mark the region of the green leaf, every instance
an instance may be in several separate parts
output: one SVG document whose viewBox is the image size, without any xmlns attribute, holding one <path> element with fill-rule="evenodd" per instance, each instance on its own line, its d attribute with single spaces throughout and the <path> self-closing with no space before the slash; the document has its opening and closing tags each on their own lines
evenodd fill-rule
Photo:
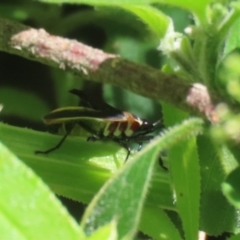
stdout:
<svg viewBox="0 0 240 240">
<path fill-rule="evenodd" d="M 89 203 L 95 194 L 101 187 L 116 171 L 124 162 L 126 157 L 126 151 L 123 149 L 119 150 L 119 146 L 110 142 L 86 142 L 86 139 L 81 137 L 71 137 L 67 138 L 63 145 L 58 150 L 47 155 L 36 155 L 33 151 L 48 149 L 56 144 L 60 140 L 62 136 L 58 136 L 46 133 L 37 132 L 32 130 L 15 127 L 0 123 L 0 132 L 1 140 L 18 156 L 40 176 L 51 188 L 57 194 L 85 203 Z M 170 180 L 166 173 L 158 167 L 154 174 L 146 203 L 152 205 L 158 205 L 168 209 L 174 209 L 172 202 L 172 193 L 170 184 Z"/>
<path fill-rule="evenodd" d="M 95 193 L 102 185 L 121 164 L 121 159 L 123 162 L 126 156 L 126 151 L 119 151 L 119 146 L 109 143 L 98 142 L 94 143 L 87 142 L 85 138 L 77 137 L 69 137 L 64 143 L 60 149 L 47 155 L 39 155 L 35 154 L 35 150 L 44 150 L 56 145 L 61 140 L 62 136 L 38 132 L 32 130 L 14 127 L 0 123 L 0 134 L 2 142 L 8 147 L 40 176 L 51 188 L 54 192 L 60 195 L 86 203 L 90 201 Z"/>
<path fill-rule="evenodd" d="M 40 0 L 38 1 L 50 3 L 55 3 L 59 4 L 63 3 L 86 4 L 98 6 L 115 6 L 117 5 L 121 7 L 121 6 L 126 5 L 149 5 L 153 3 L 157 3 L 166 4 L 186 9 L 193 13 L 195 15 L 197 22 L 206 23 L 207 23 L 207 18 L 206 13 L 207 5 L 212 1 L 208 0 L 196 1 L 187 0 L 189 1 L 183 0 L 131 0 L 114 0 L 110 1 L 106 0 Z"/>
<path fill-rule="evenodd" d="M 132 5 L 126 5 L 121 7 L 133 13 L 138 16 L 141 20 L 147 24 L 147 25 L 157 36 L 162 37 L 164 36 L 168 28 L 169 24 L 171 21 L 172 20 L 160 11 L 150 6 Z"/>
<path fill-rule="evenodd" d="M 179 233 L 179 232 L 173 223 L 169 218 L 167 214 L 161 209 L 160 208 L 148 207 L 144 207 L 141 218 L 141 220 L 139 228 L 141 231 L 154 239 L 159 240 L 169 239 L 180 240 L 182 239 Z"/>
<path fill-rule="evenodd" d="M 186 240 L 197 239 L 199 226 L 199 218 L 200 196 L 200 172 L 198 159 L 195 138 L 192 138 L 184 142 L 179 143 L 170 150 L 169 159 L 171 160 L 170 165 L 170 170 L 171 170 L 174 188 L 176 192 L 176 200 L 177 208 L 179 212 L 182 222 L 185 234 Z"/>
<path fill-rule="evenodd" d="M 240 28 L 240 19 L 238 19 L 232 26 L 227 37 L 224 47 L 224 54 L 227 54 L 234 50 L 234 49 L 239 48 L 240 48 L 240 38 L 239 34 Z"/>
<path fill-rule="evenodd" d="M 111 222 L 111 223 L 104 226 L 98 229 L 88 238 L 86 239 L 91 240 L 97 240 L 104 239 L 111 240 L 115 240 L 119 239 L 117 237 L 116 222 L 114 221 Z"/>
<path fill-rule="evenodd" d="M 206 13 L 208 4 L 212 3 L 211 2 L 211 0 L 192 1 L 190 0 L 159 0 L 155 1 L 152 2 L 154 2 L 163 3 L 161 4 L 166 4 L 182 8 L 186 9 L 193 13 L 196 17 L 196 19 L 198 25 L 200 21 L 203 24 L 207 22 L 207 18 Z"/>
<path fill-rule="evenodd" d="M 171 19 L 163 13 L 157 9 L 153 7 L 147 5 L 143 2 L 139 1 L 133 2 L 135 1 L 126 1 L 128 2 L 120 1 L 87 1 L 87 4 L 98 6 L 118 6 L 122 8 L 131 12 L 140 18 L 157 36 L 162 37 L 164 36 L 168 28 L 169 22 L 170 24 Z M 72 3 L 78 3 L 80 4 L 85 2 L 83 1 L 74 1 Z M 69 1 L 58 1 L 58 3 L 64 3 L 62 2 L 70 3 Z M 51 2 L 52 1 L 45 1 L 47 2 Z M 53 0 L 52 3 L 55 2 Z"/>
<path fill-rule="evenodd" d="M 111 6 L 118 5 L 120 6 L 128 4 L 129 5 L 136 4 L 140 5 L 144 5 L 148 4 L 149 5 L 153 3 L 161 3 L 183 8 L 188 10 L 194 13 L 199 21 L 203 23 L 207 23 L 206 12 L 207 5 L 212 1 L 208 0 L 197 1 L 185 0 L 114 0 L 110 1 L 106 0 L 40 0 L 38 1 L 49 3 L 53 3 L 60 4 L 64 3 L 81 4 L 86 4 L 100 6 L 100 5 Z"/>
<path fill-rule="evenodd" d="M 240 167 L 238 167 L 228 176 L 226 180 L 222 185 L 222 189 L 224 194 L 227 198 L 231 204 L 233 204 L 236 208 L 240 209 L 240 188 L 239 184 L 240 180 Z"/>
<path fill-rule="evenodd" d="M 204 136 L 198 136 L 198 150 L 200 162 L 201 170 L 201 209 L 200 228 L 210 234 L 215 235 L 219 235 L 224 232 L 234 232 L 237 226 L 237 222 L 235 221 L 236 215 L 235 209 L 228 203 L 221 190 L 221 185 L 224 180 L 229 172 L 233 170 L 237 165 L 236 161 L 233 157 L 229 151 L 225 146 L 217 145 L 215 146 L 208 137 Z"/>
<path fill-rule="evenodd" d="M 121 164 L 121 160 L 125 160 L 126 154 L 125 150 L 118 151 L 119 147 L 113 144 L 104 142 L 95 142 L 97 143 L 86 142 L 86 139 L 79 137 L 68 138 L 60 149 L 48 155 L 38 155 L 34 154 L 35 150 L 43 150 L 55 145 L 59 140 L 61 136 L 56 136 L 31 130 L 14 127 L 3 124 L 0 124 L 0 135 L 3 142 L 19 156 L 41 176 L 56 193 L 81 201 L 88 203 L 103 184 L 116 170 Z M 153 178 L 150 184 L 149 193 L 146 200 L 146 205 L 162 206 L 168 209 L 174 209 L 168 174 L 158 167 L 153 173 Z M 151 147 L 155 148 L 158 144 L 158 151 L 165 149 L 185 138 L 199 133 L 202 129 L 202 120 L 198 119 L 191 119 L 182 123 L 183 124 L 170 129 L 158 140 L 154 141 L 144 151 Z M 149 160 L 153 153 L 150 153 L 146 155 Z"/>
<path fill-rule="evenodd" d="M 94 198 L 88 207 L 82 221 L 82 225 L 86 232 L 88 234 L 115 219 L 118 223 L 117 227 L 119 239 L 125 236 L 131 237 L 135 234 L 143 205 L 150 182 L 151 177 L 155 160 L 158 155 L 158 148 L 156 147 L 147 146 L 144 150 L 137 154 L 133 160 L 129 160 L 120 171 L 103 186 L 98 194 Z"/>
<path fill-rule="evenodd" d="M 0 189 L 1 193 L 0 198 L 0 218 L 1 222 L 0 227 L 0 233 L 1 239 L 43 239 L 47 237 L 50 239 L 79 239 L 79 227 L 68 214 L 55 197 L 37 176 L 23 164 L 0 142 L 0 180 L 1 184 Z"/>
<path fill-rule="evenodd" d="M 172 126 L 181 122 L 189 116 L 189 114 L 181 110 L 180 110 L 172 105 L 164 102 L 162 103 L 161 103 L 163 111 L 164 123 L 167 126 Z"/>
<path fill-rule="evenodd" d="M 240 10 L 240 3 L 238 2 L 232 2 L 231 7 L 232 5 L 232 7 L 231 11 L 230 11 L 219 25 L 218 29 L 219 33 L 218 34 L 220 39 L 225 39 L 226 37 L 226 40 L 224 44 L 224 50 L 223 54 L 225 55 L 229 53 L 240 46 L 239 35 L 238 35 L 240 24 L 239 16 Z"/>
</svg>

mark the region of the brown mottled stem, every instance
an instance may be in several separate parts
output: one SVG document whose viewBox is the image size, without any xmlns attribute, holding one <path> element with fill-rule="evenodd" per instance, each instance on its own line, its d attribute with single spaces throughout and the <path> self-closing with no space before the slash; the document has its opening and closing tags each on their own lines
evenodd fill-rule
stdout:
<svg viewBox="0 0 240 240">
<path fill-rule="evenodd" d="M 77 41 L 51 35 L 42 29 L 38 30 L 4 19 L 0 19 L 0 50 L 14 54 L 52 66 L 60 68 L 80 76 L 87 80 L 104 83 L 108 83 L 120 87 L 124 88 L 147 97 L 163 100 L 183 109 L 200 113 L 212 122 L 217 122 L 217 117 L 215 111 L 215 104 L 213 104 L 206 87 L 199 88 L 199 85 L 195 86 L 185 80 L 180 78 L 175 75 L 166 74 L 149 66 L 129 61 L 113 54 L 109 54 L 97 49 L 92 48 Z"/>
</svg>

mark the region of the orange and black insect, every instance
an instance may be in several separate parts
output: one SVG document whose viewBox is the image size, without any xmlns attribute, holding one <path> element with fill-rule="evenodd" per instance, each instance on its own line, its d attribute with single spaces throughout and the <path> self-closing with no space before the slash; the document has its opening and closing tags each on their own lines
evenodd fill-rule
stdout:
<svg viewBox="0 0 240 240">
<path fill-rule="evenodd" d="M 45 151 L 36 151 L 36 153 L 47 154 L 59 148 L 66 139 L 68 135 L 73 134 L 76 128 L 80 128 L 89 134 L 87 141 L 108 140 L 116 142 L 127 150 L 126 161 L 130 154 L 131 150 L 129 146 L 130 143 L 137 143 L 139 151 L 142 147 L 143 143 L 150 140 L 154 137 L 152 134 L 157 128 L 162 128 L 161 120 L 154 123 L 151 123 L 136 116 L 128 112 L 121 111 L 105 103 L 104 106 L 99 106 L 98 102 L 94 102 L 80 90 L 74 89 L 69 92 L 78 96 L 82 101 L 82 106 L 59 108 L 44 116 L 44 123 L 47 125 L 62 125 L 65 130 L 65 134 L 64 135 L 57 145 Z"/>
</svg>

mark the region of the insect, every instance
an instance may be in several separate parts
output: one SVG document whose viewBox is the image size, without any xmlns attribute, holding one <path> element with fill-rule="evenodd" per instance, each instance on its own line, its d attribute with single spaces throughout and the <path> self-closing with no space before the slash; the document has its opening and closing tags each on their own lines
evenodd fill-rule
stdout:
<svg viewBox="0 0 240 240">
<path fill-rule="evenodd" d="M 56 146 L 44 151 L 36 151 L 37 154 L 47 154 L 59 148 L 70 134 L 73 134 L 76 129 L 81 129 L 89 134 L 87 141 L 108 140 L 114 141 L 127 150 L 126 161 L 130 154 L 131 150 L 129 146 L 130 143 L 138 143 L 138 151 L 141 150 L 143 143 L 152 139 L 154 136 L 150 134 L 158 128 L 162 128 L 162 124 L 161 120 L 154 123 L 151 123 L 136 116 L 128 112 L 119 110 L 105 103 L 101 103 L 98 101 L 94 101 L 86 95 L 81 90 L 73 89 L 68 92 L 78 96 L 81 100 L 81 106 L 60 108 L 55 110 L 44 116 L 43 120 L 46 125 L 61 125 L 64 130 L 65 134 Z"/>
</svg>

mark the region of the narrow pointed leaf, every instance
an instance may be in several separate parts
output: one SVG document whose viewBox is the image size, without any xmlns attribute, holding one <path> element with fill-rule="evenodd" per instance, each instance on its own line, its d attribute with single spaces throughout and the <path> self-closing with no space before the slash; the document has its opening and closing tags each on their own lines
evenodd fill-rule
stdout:
<svg viewBox="0 0 240 240">
<path fill-rule="evenodd" d="M 225 232 L 234 232 L 237 226 L 236 217 L 236 211 L 233 206 L 229 204 L 222 192 L 221 186 L 222 182 L 226 179 L 227 175 L 235 168 L 237 163 L 233 156 L 226 146 L 221 146 L 220 144 L 215 146 L 212 141 L 208 137 L 204 136 L 198 136 L 198 150 L 200 162 L 201 170 L 201 207 L 200 228 L 205 231 L 212 235 L 219 235 Z"/>
<path fill-rule="evenodd" d="M 195 138 L 191 138 L 185 142 L 181 142 L 171 149 L 170 153 L 171 165 L 171 170 L 173 181 L 174 186 L 176 193 L 176 200 L 177 208 L 179 212 L 182 222 L 185 234 L 186 240 L 197 239 L 198 234 L 199 218 L 200 196 L 200 172 L 198 159 L 196 146 L 196 142 Z"/>
<path fill-rule="evenodd" d="M 158 149 L 155 147 L 154 149 L 149 147 L 149 146 L 142 151 L 132 160 L 127 163 L 117 174 L 116 176 L 108 181 L 94 198 L 86 211 L 82 221 L 82 225 L 86 232 L 88 234 L 115 219 L 117 220 L 118 224 L 117 226 L 119 239 L 125 236 L 133 236 L 136 231 L 144 201 L 146 197 L 147 190 L 150 182 L 154 164 L 154 161 L 158 154 Z"/>
<path fill-rule="evenodd" d="M 123 164 L 126 157 L 126 151 L 122 149 L 116 144 L 109 142 L 87 142 L 85 138 L 79 137 L 69 137 L 64 143 L 60 149 L 47 155 L 38 155 L 33 152 L 36 150 L 47 149 L 57 143 L 61 137 L 52 134 L 39 132 L 28 129 L 19 128 L 0 123 L 0 134 L 3 142 L 7 146 L 29 166 L 46 182 L 55 193 L 85 203 L 89 203 L 95 194 L 102 186 L 116 171 Z M 147 198 L 146 204 L 157 205 L 169 209 L 174 209 L 172 202 L 172 193 L 170 185 L 170 179 L 168 175 L 159 168 L 154 174 Z"/>
</svg>

